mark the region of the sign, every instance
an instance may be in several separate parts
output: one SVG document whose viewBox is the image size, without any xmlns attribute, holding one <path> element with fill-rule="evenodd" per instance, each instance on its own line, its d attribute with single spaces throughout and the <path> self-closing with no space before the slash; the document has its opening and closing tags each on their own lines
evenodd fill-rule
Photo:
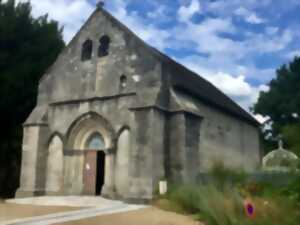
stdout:
<svg viewBox="0 0 300 225">
<path fill-rule="evenodd" d="M 252 201 L 248 199 L 246 199 L 244 203 L 244 206 L 245 212 L 247 216 L 248 217 L 252 219 L 256 218 L 255 217 L 255 207 Z"/>
</svg>

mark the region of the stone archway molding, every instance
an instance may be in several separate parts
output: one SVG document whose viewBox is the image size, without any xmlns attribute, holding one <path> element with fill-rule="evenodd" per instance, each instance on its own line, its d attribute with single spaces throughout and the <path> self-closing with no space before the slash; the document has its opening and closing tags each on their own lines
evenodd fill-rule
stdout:
<svg viewBox="0 0 300 225">
<path fill-rule="evenodd" d="M 78 195 L 84 194 L 83 172 L 85 168 L 85 153 L 86 143 L 91 135 L 97 132 L 103 137 L 105 146 L 104 149 L 100 149 L 105 152 L 105 171 L 103 191 L 102 192 L 104 196 L 109 197 L 114 197 L 115 181 L 114 177 L 115 171 L 115 160 L 116 138 L 116 133 L 113 128 L 110 122 L 105 118 L 99 114 L 92 111 L 87 113 L 83 114 L 73 121 L 68 130 L 66 137 L 66 148 L 70 155 L 66 157 L 65 183 L 65 187 L 68 194 L 73 194 Z"/>
<path fill-rule="evenodd" d="M 66 148 L 70 150 L 85 150 L 85 144 L 88 139 L 92 134 L 97 132 L 102 135 L 105 143 L 105 147 L 104 151 L 113 150 L 116 146 L 116 133 L 108 120 L 96 112 L 91 111 L 84 114 L 79 117 L 73 121 L 67 133 L 67 143 Z"/>
</svg>

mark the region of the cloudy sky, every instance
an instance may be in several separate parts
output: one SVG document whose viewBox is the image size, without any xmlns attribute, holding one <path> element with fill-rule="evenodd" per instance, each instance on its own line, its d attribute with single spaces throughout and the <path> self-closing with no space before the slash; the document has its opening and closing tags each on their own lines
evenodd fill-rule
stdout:
<svg viewBox="0 0 300 225">
<path fill-rule="evenodd" d="M 295 55 L 300 54 L 300 0 L 295 0 L 106 0 L 105 8 L 130 28 L 140 37 L 148 43 L 162 51 L 210 81 L 226 93 L 247 110 L 257 99 L 259 91 L 268 89 L 268 83 L 275 75 L 276 68 L 292 59 Z M 48 13 L 50 18 L 57 20 L 64 26 L 64 36 L 66 43 L 71 39 L 95 8 L 95 0 L 31 0 L 33 7 L 33 14 L 37 16 Z"/>
</svg>

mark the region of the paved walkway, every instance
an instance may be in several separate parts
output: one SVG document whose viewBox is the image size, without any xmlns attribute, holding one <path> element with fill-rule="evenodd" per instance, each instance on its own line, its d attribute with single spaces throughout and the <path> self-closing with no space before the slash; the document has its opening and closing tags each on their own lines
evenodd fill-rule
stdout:
<svg viewBox="0 0 300 225">
<path fill-rule="evenodd" d="M 111 200 L 103 198 L 99 196 L 95 197 L 96 196 L 42 196 L 40 197 L 22 198 L 6 200 L 7 203 L 20 204 L 32 205 L 53 206 L 60 206 L 81 207 L 103 207 L 112 206 L 118 204 L 122 204 L 122 202 L 120 201 Z"/>
<path fill-rule="evenodd" d="M 109 200 L 99 197 L 81 197 L 70 196 L 66 197 L 43 197 L 33 198 L 19 199 L 7 200 L 8 203 L 26 204 L 35 205 L 68 206 L 87 207 L 91 207 L 83 209 L 67 212 L 51 214 L 43 216 L 39 216 L 30 218 L 7 221 L 0 223 L 0 225 L 51 225 L 49 224 L 68 222 L 72 221 L 85 219 L 102 215 L 106 215 L 118 213 L 125 212 L 146 208 L 148 206 L 138 205 L 130 205 L 119 201 L 115 201 Z"/>
</svg>

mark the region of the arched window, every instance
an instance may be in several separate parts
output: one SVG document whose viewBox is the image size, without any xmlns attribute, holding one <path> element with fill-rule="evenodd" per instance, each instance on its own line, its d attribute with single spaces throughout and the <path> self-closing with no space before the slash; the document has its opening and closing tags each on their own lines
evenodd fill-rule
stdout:
<svg viewBox="0 0 300 225">
<path fill-rule="evenodd" d="M 103 57 L 108 55 L 109 53 L 110 38 L 106 35 L 105 35 L 101 37 L 99 41 L 100 43 L 100 45 L 98 51 L 98 57 Z"/>
<path fill-rule="evenodd" d="M 120 78 L 120 88 L 119 86 L 120 91 L 122 91 L 126 88 L 127 84 L 127 77 L 124 75 L 123 74 Z"/>
<path fill-rule="evenodd" d="M 93 133 L 88 139 L 86 144 L 86 148 L 88 149 L 95 150 L 104 149 L 105 147 L 105 145 L 103 137 L 98 133 Z"/>
<path fill-rule="evenodd" d="M 82 48 L 82 53 L 81 57 L 82 61 L 86 61 L 91 59 L 92 58 L 93 42 L 91 40 L 87 40 L 83 43 Z"/>
</svg>

